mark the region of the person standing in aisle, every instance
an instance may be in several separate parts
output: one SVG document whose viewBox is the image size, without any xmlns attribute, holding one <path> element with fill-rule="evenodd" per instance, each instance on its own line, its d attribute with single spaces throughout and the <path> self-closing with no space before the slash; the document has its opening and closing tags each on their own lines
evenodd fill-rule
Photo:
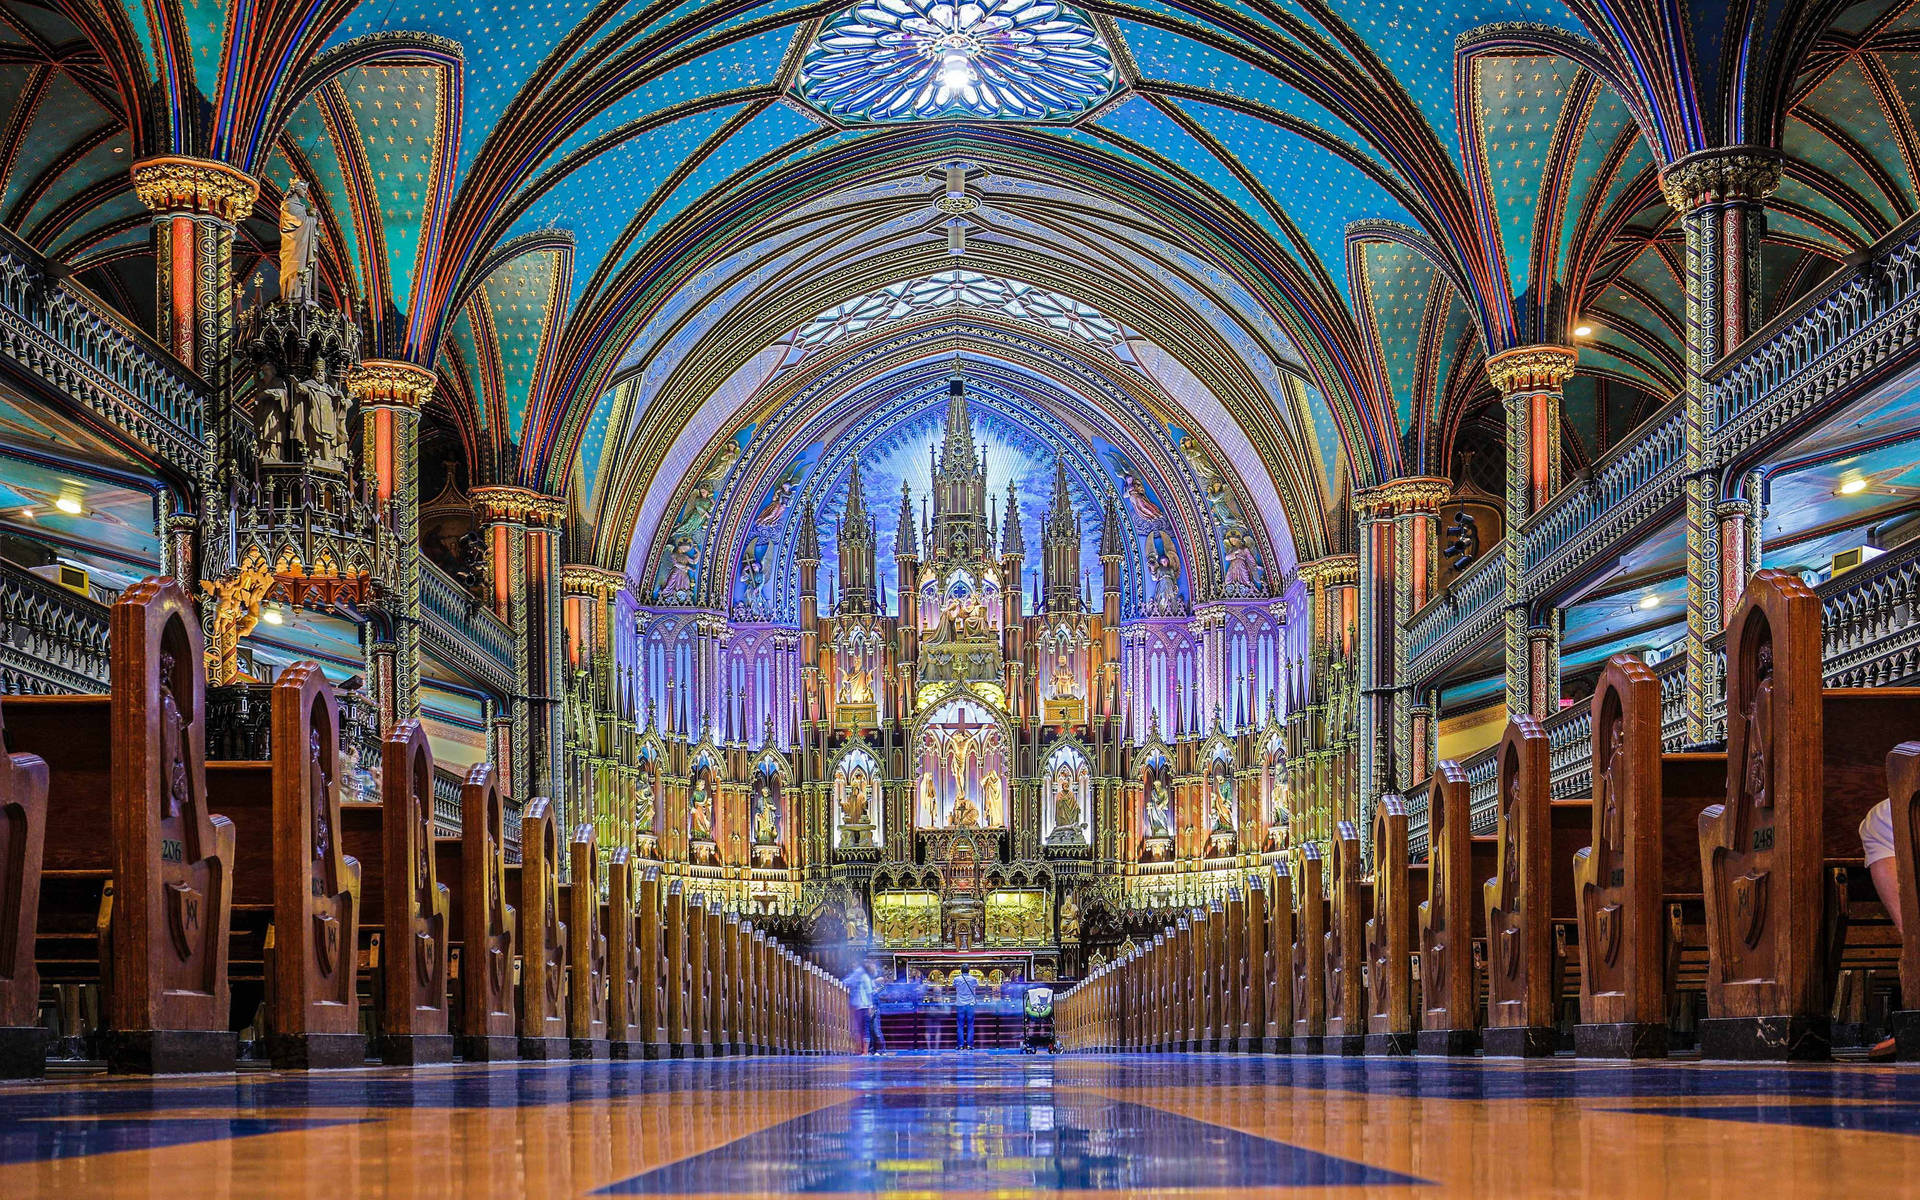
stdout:
<svg viewBox="0 0 1920 1200">
<path fill-rule="evenodd" d="M 954 981 L 954 995 L 957 1045 L 958 1049 L 969 1050 L 976 1048 L 975 1037 L 975 1008 L 977 1000 L 977 983 L 972 973 L 962 970 L 956 974 Z"/>
<path fill-rule="evenodd" d="M 876 986 L 864 963 L 859 963 L 844 982 L 848 992 L 854 1036 L 862 1044 L 862 1053 L 880 1053 L 884 1047 L 875 1010 Z"/>
</svg>

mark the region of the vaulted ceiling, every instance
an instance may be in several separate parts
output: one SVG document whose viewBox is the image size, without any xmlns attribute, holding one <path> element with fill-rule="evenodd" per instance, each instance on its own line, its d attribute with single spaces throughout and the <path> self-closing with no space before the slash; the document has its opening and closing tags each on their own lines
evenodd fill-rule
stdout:
<svg viewBox="0 0 1920 1200">
<path fill-rule="evenodd" d="M 1910 1 L 1620 4 L 1610 0 L 1083 0 L 860 0 L 554 0 L 481 6 L 340 0 L 5 0 L 0 5 L 0 221 L 144 324 L 154 306 L 150 238 L 127 164 L 162 153 L 220 159 L 262 178 L 260 207 L 240 228 L 237 278 L 271 284 L 277 198 L 295 174 L 321 198 L 324 295 L 364 313 L 376 353 L 431 365 L 441 378 L 435 416 L 457 436 L 469 478 L 569 491 L 593 556 L 611 566 L 646 561 L 724 451 L 827 378 L 875 404 L 872 381 L 967 347 L 1033 379 L 1029 400 L 1080 395 L 1126 452 L 1203 490 L 1207 471 L 1177 464 L 1189 439 L 1261 537 L 1269 574 L 1345 544 L 1350 490 L 1399 474 L 1471 474 L 1464 455 L 1497 439 L 1498 415 L 1482 364 L 1490 351 L 1541 340 L 1580 346 L 1580 375 L 1569 388 L 1562 452 L 1573 467 L 1595 459 L 1681 383 L 1683 243 L 1658 172 L 1687 153 L 1744 143 L 1787 155 L 1762 251 L 1764 305 L 1781 306 L 1920 206 L 1920 13 Z"/>
</svg>

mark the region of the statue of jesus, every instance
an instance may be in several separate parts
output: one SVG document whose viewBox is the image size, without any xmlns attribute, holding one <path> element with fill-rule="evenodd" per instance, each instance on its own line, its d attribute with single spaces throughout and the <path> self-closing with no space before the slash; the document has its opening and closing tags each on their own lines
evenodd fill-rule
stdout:
<svg viewBox="0 0 1920 1200">
<path fill-rule="evenodd" d="M 309 186 L 302 178 L 294 177 L 282 201 L 280 213 L 279 286 L 281 300 L 286 302 L 313 301 L 317 295 L 312 275 L 317 249 Z"/>
</svg>

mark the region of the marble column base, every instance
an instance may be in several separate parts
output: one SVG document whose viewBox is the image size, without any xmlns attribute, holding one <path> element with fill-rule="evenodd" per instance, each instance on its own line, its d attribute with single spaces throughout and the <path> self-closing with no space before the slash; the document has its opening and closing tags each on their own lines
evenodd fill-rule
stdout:
<svg viewBox="0 0 1920 1200">
<path fill-rule="evenodd" d="M 426 1065 L 452 1062 L 454 1054 L 454 1038 L 447 1034 L 416 1034 L 410 1035 L 393 1034 L 380 1036 L 377 1043 L 377 1053 L 382 1062 L 389 1065 Z"/>
<path fill-rule="evenodd" d="M 497 1062 L 512 1061 L 520 1058 L 519 1039 L 511 1035 L 498 1035 L 482 1036 L 462 1035 L 457 1040 L 457 1049 L 461 1058 L 469 1062 Z"/>
<path fill-rule="evenodd" d="M 1633 1059 L 1656 1059 L 1668 1057 L 1669 1049 L 1669 1030 L 1665 1024 L 1626 1022 L 1618 1023 L 1576 1025 L 1574 1032 L 1575 1054 L 1583 1058 Z"/>
<path fill-rule="evenodd" d="M 1472 1029 L 1423 1029 L 1416 1034 L 1416 1050 L 1419 1055 L 1458 1057 L 1474 1055 L 1479 1049 L 1481 1041 L 1479 1031 Z"/>
<path fill-rule="evenodd" d="M 155 1074 L 225 1072 L 234 1070 L 238 1049 L 237 1035 L 228 1030 L 137 1030 L 105 1032 L 100 1039 L 110 1073 Z"/>
<path fill-rule="evenodd" d="M 275 1034 L 266 1039 L 265 1053 L 274 1068 L 285 1070 L 331 1069 L 357 1068 L 365 1066 L 367 1061 L 366 1037 L 358 1033 L 315 1033 L 311 1034 Z"/>
<path fill-rule="evenodd" d="M 1831 1018 L 1823 1015 L 1777 1015 L 1757 1017 L 1707 1018 L 1699 1023 L 1700 1056 L 1704 1060 L 1750 1061 L 1828 1061 L 1831 1056 Z"/>
<path fill-rule="evenodd" d="M 1896 1039 L 1896 1058 L 1900 1061 L 1920 1061 L 1920 1009 L 1895 1010 L 1890 1015 L 1890 1031 Z"/>
<path fill-rule="evenodd" d="M 1346 1034 L 1342 1035 L 1330 1035 L 1324 1038 L 1321 1053 L 1330 1055 L 1351 1056 L 1362 1056 L 1366 1051 L 1366 1036 L 1361 1034 Z"/>
<path fill-rule="evenodd" d="M 529 1060 L 564 1060 L 571 1058 L 571 1043 L 568 1038 L 555 1036 L 523 1036 L 518 1039 L 520 1057 Z"/>
<path fill-rule="evenodd" d="M 611 1057 L 611 1042 L 604 1038 L 572 1038 L 569 1046 L 570 1058 L 578 1060 L 604 1060 Z"/>
<path fill-rule="evenodd" d="M 1515 1057 L 1524 1058 L 1551 1057 L 1557 1051 L 1558 1033 L 1553 1027 L 1489 1027 L 1483 1030 L 1481 1036 L 1484 1054 L 1488 1057 Z"/>
<path fill-rule="evenodd" d="M 1324 1053 L 1325 1037 L 1320 1035 L 1295 1035 L 1290 1040 L 1290 1053 L 1297 1055 L 1316 1055 Z"/>
<path fill-rule="evenodd" d="M 1416 1035 L 1410 1031 L 1396 1033 L 1368 1033 L 1364 1039 L 1365 1053 L 1369 1055 L 1385 1055 L 1389 1056 L 1410 1055 L 1414 1053 L 1416 1046 Z"/>
<path fill-rule="evenodd" d="M 51 1031 L 41 1026 L 33 1025 L 21 1027 L 0 1027 L 0 1079 L 38 1078 L 45 1074 Z"/>
</svg>

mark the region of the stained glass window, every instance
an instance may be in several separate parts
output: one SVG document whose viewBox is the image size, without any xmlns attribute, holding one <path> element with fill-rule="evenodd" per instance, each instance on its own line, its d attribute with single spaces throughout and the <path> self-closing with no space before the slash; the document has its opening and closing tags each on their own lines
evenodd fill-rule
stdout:
<svg viewBox="0 0 1920 1200">
<path fill-rule="evenodd" d="M 1112 54 L 1085 13 L 1053 0 L 867 0 L 827 21 L 804 60 L 799 83 L 802 96 L 842 120 L 875 121 L 956 118 L 1043 120 L 1073 116 L 1094 106 L 1113 92 L 1117 78 Z"/>
<path fill-rule="evenodd" d="M 1098 311 L 1071 298 L 1027 283 L 957 269 L 898 283 L 839 304 L 801 326 L 792 340 L 806 350 L 828 345 L 881 324 L 952 304 L 993 310 L 1110 349 L 1124 340 L 1121 326 Z"/>
</svg>

